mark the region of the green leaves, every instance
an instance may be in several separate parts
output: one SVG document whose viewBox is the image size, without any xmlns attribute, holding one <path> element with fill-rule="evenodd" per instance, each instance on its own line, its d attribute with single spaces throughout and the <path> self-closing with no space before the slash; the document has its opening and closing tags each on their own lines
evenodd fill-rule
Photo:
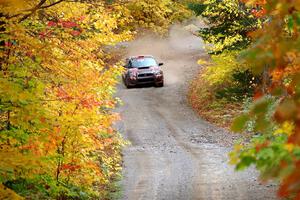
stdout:
<svg viewBox="0 0 300 200">
<path fill-rule="evenodd" d="M 282 102 L 280 103 L 276 109 L 275 117 L 278 121 L 282 122 L 287 121 L 291 121 L 296 119 L 298 107 L 296 103 L 293 99 L 289 98 L 287 98 Z"/>
<path fill-rule="evenodd" d="M 256 115 L 265 115 L 267 113 L 272 102 L 270 98 L 264 98 L 257 100 L 253 105 L 251 109 L 251 111 L 254 115 L 258 116 Z"/>
<path fill-rule="evenodd" d="M 234 159 L 242 161 L 236 167 L 241 168 L 248 166 L 251 163 L 255 164 L 264 179 L 274 179 L 279 181 L 281 185 L 278 193 L 280 197 L 291 198 L 297 199 L 300 190 L 299 183 L 300 178 L 299 168 L 300 164 L 299 151 L 300 146 L 299 101 L 299 87 L 300 61 L 295 57 L 299 57 L 299 9 L 295 9 L 300 4 L 295 2 L 289 3 L 280 0 L 275 3 L 267 1 L 261 5 L 261 10 L 255 14 L 261 16 L 267 14 L 266 18 L 270 19 L 261 29 L 251 34 L 254 44 L 247 50 L 243 52 L 242 58 L 251 66 L 254 73 L 263 73 L 263 85 L 258 89 L 265 93 L 265 97 L 256 99 L 247 113 L 248 117 L 243 114 L 236 122 L 233 126 L 236 130 L 241 130 L 248 119 L 255 122 L 254 126 L 255 130 L 259 132 L 258 136 L 241 149 L 232 151 L 232 154 L 239 155 Z M 249 154 L 250 150 L 254 153 L 250 155 L 257 160 L 255 161 L 249 159 Z"/>
<path fill-rule="evenodd" d="M 124 143 L 120 135 L 112 128 L 112 124 L 119 119 L 118 115 L 112 112 L 117 102 L 114 96 L 118 79 L 123 70 L 117 56 L 106 50 L 118 43 L 130 40 L 134 37 L 137 23 L 145 27 L 160 32 L 166 32 L 170 24 L 175 21 L 185 19 L 191 14 L 182 4 L 169 0 L 157 1 L 111 2 L 107 4 L 101 1 L 91 3 L 86 1 L 59 1 L 50 5 L 48 1 L 29 1 L 17 0 L 1 2 L 1 13 L 5 13 L 0 36 L 1 46 L 0 51 L 1 59 L 0 84 L 0 157 L 4 159 L 0 161 L 0 200 L 3 190 L 3 184 L 23 196 L 30 199 L 67 199 L 71 198 L 84 199 L 109 199 L 108 191 L 120 173 L 121 147 Z M 30 15 L 25 10 L 35 10 Z M 7 195 L 11 190 L 6 190 Z"/>
<path fill-rule="evenodd" d="M 261 150 L 260 150 L 257 155 L 257 158 L 261 160 L 267 160 L 274 157 L 274 152 L 272 148 L 266 148 Z"/>
<path fill-rule="evenodd" d="M 188 8 L 192 10 L 197 16 L 201 15 L 206 9 L 208 5 L 204 4 L 194 3 L 188 3 Z"/>
<path fill-rule="evenodd" d="M 83 199 L 105 197 L 105 189 L 98 189 L 108 187 L 119 172 L 120 154 L 120 147 L 124 144 L 121 138 L 112 127 L 112 123 L 118 118 L 112 111 L 115 105 L 114 94 L 118 76 L 123 71 L 118 62 L 108 63 L 106 57 L 112 56 L 98 48 L 131 39 L 131 31 L 118 27 L 129 25 L 125 15 L 120 15 L 125 8 L 119 5 L 111 5 L 109 9 L 105 8 L 102 4 L 89 4 L 78 2 L 63 2 L 58 6 L 54 6 L 42 12 L 55 21 L 50 23 L 33 15 L 21 23 L 13 17 L 4 26 L 6 33 L 0 35 L 0 40 L 6 42 L 0 50 L 1 59 L 0 88 L 0 160 L 0 187 L 4 184 L 26 198 L 48 199 L 74 197 Z M 93 27 L 95 19 L 101 28 L 101 32 Z M 107 168 L 98 167 L 99 159 Z M 71 31 L 78 31 L 83 36 L 80 37 Z M 103 112 L 102 107 L 107 108 Z"/>
<path fill-rule="evenodd" d="M 254 157 L 250 156 L 244 156 L 246 157 L 242 157 L 240 162 L 236 165 L 236 170 L 243 170 L 247 168 L 252 164 L 254 164 L 256 160 L 255 159 Z"/>
<path fill-rule="evenodd" d="M 180 3 L 175 1 L 169 0 L 160 0 L 162 1 L 152 0 L 143 1 L 139 0 L 135 0 L 128 3 L 128 7 L 135 22 L 138 22 L 135 24 L 136 28 L 143 27 L 151 30 L 160 34 L 166 34 L 170 25 L 174 22 L 182 21 L 191 17 L 191 12 L 185 7 L 184 3 Z"/>
<path fill-rule="evenodd" d="M 208 49 L 210 54 L 219 54 L 227 50 L 241 50 L 247 48 L 251 41 L 251 38 L 246 34 L 249 32 L 259 27 L 260 20 L 254 17 L 251 13 L 251 9 L 246 7 L 243 3 L 233 0 L 229 0 L 221 1 L 214 0 L 210 1 L 205 1 L 202 3 L 190 3 L 188 7 L 196 13 L 196 14 L 202 16 L 206 20 L 210 27 L 205 28 L 201 28 L 199 31 L 200 35 L 208 45 Z"/>
<path fill-rule="evenodd" d="M 244 114 L 236 118 L 235 119 L 233 123 L 232 122 L 231 130 L 235 132 L 241 132 L 245 129 L 246 125 L 250 118 L 249 115 L 245 114 Z"/>
<path fill-rule="evenodd" d="M 274 113 L 273 107 L 276 105 L 276 100 L 270 97 L 266 97 L 258 100 L 252 104 L 247 112 L 237 117 L 234 121 L 231 128 L 235 132 L 241 132 L 247 128 L 247 124 L 251 122 L 253 124 L 254 122 L 254 129 L 251 131 L 263 132 L 268 131 L 266 132 L 272 131 L 274 127 L 274 123 L 272 121 L 272 117 Z"/>
</svg>

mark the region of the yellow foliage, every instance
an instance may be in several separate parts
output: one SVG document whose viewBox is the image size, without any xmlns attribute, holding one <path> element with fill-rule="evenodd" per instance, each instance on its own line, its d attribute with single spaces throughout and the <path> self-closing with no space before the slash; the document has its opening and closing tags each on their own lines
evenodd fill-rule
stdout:
<svg viewBox="0 0 300 200">
<path fill-rule="evenodd" d="M 20 200 L 25 199 L 23 198 L 18 195 L 12 190 L 6 187 L 1 184 L 0 185 L 0 199 L 5 200 Z"/>
<path fill-rule="evenodd" d="M 209 65 L 210 64 L 207 60 L 201 59 L 200 58 L 197 62 L 198 65 Z"/>
<path fill-rule="evenodd" d="M 133 18 L 141 27 L 153 30 L 154 31 L 163 34 L 167 32 L 170 24 L 177 21 L 181 21 L 191 16 L 191 12 L 183 5 L 174 1 L 170 0 L 160 0 L 162 1 L 154 0 L 133 0 L 128 4 L 128 8 L 131 12 Z"/>
<path fill-rule="evenodd" d="M 227 83 L 231 82 L 231 75 L 232 75 L 234 71 L 241 70 L 241 71 L 247 69 L 246 66 L 241 63 L 237 61 L 236 57 L 238 54 L 238 52 L 224 52 L 223 54 L 217 55 L 213 55 L 212 57 L 212 61 L 211 65 L 208 66 L 202 76 L 211 85 L 218 85 L 223 83 Z"/>
<path fill-rule="evenodd" d="M 37 197 L 32 197 L 30 193 L 16 189 L 17 193 L 29 199 L 37 198 L 41 199 L 48 198 L 72 197 L 84 194 L 93 199 L 105 198 L 105 190 L 114 179 L 119 175 L 121 168 L 120 164 L 121 158 L 120 149 L 124 142 L 117 131 L 113 129 L 112 124 L 120 117 L 112 111 L 119 100 L 114 98 L 118 78 L 124 69 L 119 62 L 107 62 L 113 56 L 107 50 L 112 46 L 121 42 L 131 40 L 135 35 L 133 23 L 140 21 L 145 27 L 162 32 L 168 29 L 170 23 L 182 17 L 181 12 L 188 13 L 182 5 L 169 0 L 157 1 L 151 0 L 139 1 L 122 4 L 114 3 L 109 5 L 101 1 L 91 3 L 83 1 L 63 1 L 52 6 L 53 1 L 21 0 L 1 0 L 1 12 L 6 15 L 0 19 L 6 22 L 0 32 L 0 40 L 4 44 L 0 50 L 1 59 L 0 82 L 0 155 L 0 175 L 1 185 L 10 181 L 33 185 L 33 190 L 41 190 Z M 7 188 L 9 196 L 15 194 Z M 3 186 L 0 191 L 4 190 Z"/>
<path fill-rule="evenodd" d="M 287 151 L 291 152 L 295 149 L 295 145 L 291 143 L 288 143 L 284 145 L 284 147 Z"/>
<path fill-rule="evenodd" d="M 111 56 L 100 47 L 112 45 L 131 39 L 133 34 L 126 27 L 131 20 L 120 6 L 106 8 L 104 4 L 89 4 L 77 2 L 63 2 L 43 11 L 49 18 L 45 19 L 33 14 L 21 22 L 26 12 L 7 20 L 6 29 L 1 32 L 1 39 L 6 47 L 1 50 L 0 107 L 0 142 L 1 150 L 0 173 L 1 183 L 13 180 L 35 181 L 39 184 L 48 188 L 52 198 L 62 195 L 75 195 L 67 188 L 76 187 L 91 196 L 100 196 L 103 192 L 98 188 L 105 188 L 120 171 L 120 147 L 124 144 L 118 133 L 112 127 L 113 122 L 117 120 L 116 114 L 112 112 L 116 101 L 113 96 L 118 78 L 123 69 L 120 63 L 106 63 L 105 58 Z M 13 10 L 6 10 L 10 16 L 15 14 Z M 16 191 L 22 195 L 31 195 L 23 191 Z M 39 1 L 29 1 L 34 4 Z"/>
<path fill-rule="evenodd" d="M 280 129 L 279 127 L 276 131 L 275 129 L 274 135 L 283 134 L 287 134 L 285 135 L 291 136 L 293 134 L 295 127 L 293 123 L 289 121 L 285 121 L 285 122 L 281 124 Z"/>
<path fill-rule="evenodd" d="M 244 146 L 240 144 L 236 144 L 234 145 L 234 149 L 233 151 L 229 153 L 229 164 L 234 165 L 236 165 L 240 160 L 239 156 L 239 152 L 243 149 Z"/>
</svg>

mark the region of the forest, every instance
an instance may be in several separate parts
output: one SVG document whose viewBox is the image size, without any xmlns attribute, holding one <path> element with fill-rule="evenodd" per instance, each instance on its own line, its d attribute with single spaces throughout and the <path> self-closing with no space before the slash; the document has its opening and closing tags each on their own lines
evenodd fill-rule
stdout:
<svg viewBox="0 0 300 200">
<path fill-rule="evenodd" d="M 122 177 L 122 148 L 129 144 L 113 126 L 116 121 L 122 120 L 115 107 L 123 103 L 115 95 L 120 76 L 124 70 L 121 56 L 110 51 L 117 44 L 134 40 L 146 31 L 167 38 L 170 26 L 195 17 L 200 18 L 208 25 L 200 29 L 196 35 L 204 40 L 209 59 L 199 59 L 200 72 L 190 84 L 187 98 L 192 108 L 204 119 L 214 124 L 244 135 L 243 139 L 235 144 L 229 155 L 231 164 L 239 171 L 254 165 L 259 172 L 262 180 L 273 180 L 279 183 L 278 196 L 300 199 L 300 32 L 300 0 L 184 0 L 129 0 L 0 0 L 0 53 L 1 57 L 0 94 L 0 199 L 116 199 L 119 188 L 117 183 Z"/>
</svg>

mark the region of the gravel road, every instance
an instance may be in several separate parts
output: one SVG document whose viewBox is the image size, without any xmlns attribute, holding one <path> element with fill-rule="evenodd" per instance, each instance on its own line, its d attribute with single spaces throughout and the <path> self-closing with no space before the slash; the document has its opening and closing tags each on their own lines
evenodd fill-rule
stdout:
<svg viewBox="0 0 300 200">
<path fill-rule="evenodd" d="M 124 177 L 122 184 L 124 192 L 122 199 L 127 200 L 187 200 L 191 199 L 210 200 L 228 199 L 229 200 L 276 199 L 275 194 L 276 186 L 271 184 L 267 185 L 261 184 L 254 169 L 243 172 L 235 172 L 232 166 L 228 165 L 228 153 L 237 136 L 222 129 L 217 128 L 200 119 L 187 104 L 186 95 L 188 83 L 200 68 L 196 63 L 197 59 L 207 56 L 202 48 L 202 41 L 179 27 L 174 27 L 168 39 L 160 39 L 146 36 L 130 44 L 129 55 L 142 54 L 151 54 L 157 57 L 159 61 L 164 62 L 165 87 L 157 88 L 150 86 L 128 89 L 120 84 L 117 95 L 125 104 L 117 109 L 121 114 L 123 121 L 116 125 L 119 131 L 132 143 L 123 150 L 124 158 Z"/>
</svg>

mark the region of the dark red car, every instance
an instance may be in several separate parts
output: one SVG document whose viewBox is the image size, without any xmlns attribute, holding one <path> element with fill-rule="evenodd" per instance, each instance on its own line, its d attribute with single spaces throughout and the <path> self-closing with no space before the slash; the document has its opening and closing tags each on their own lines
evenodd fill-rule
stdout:
<svg viewBox="0 0 300 200">
<path fill-rule="evenodd" d="M 126 61 L 125 65 L 126 71 L 123 73 L 122 78 L 124 83 L 127 88 L 129 88 L 137 85 L 144 84 L 154 83 L 156 87 L 163 87 L 164 83 L 164 79 L 163 72 L 160 66 L 164 65 L 162 64 L 164 63 L 157 63 L 153 56 L 147 55 L 143 55 L 139 56 L 135 56 L 127 58 Z"/>
</svg>

